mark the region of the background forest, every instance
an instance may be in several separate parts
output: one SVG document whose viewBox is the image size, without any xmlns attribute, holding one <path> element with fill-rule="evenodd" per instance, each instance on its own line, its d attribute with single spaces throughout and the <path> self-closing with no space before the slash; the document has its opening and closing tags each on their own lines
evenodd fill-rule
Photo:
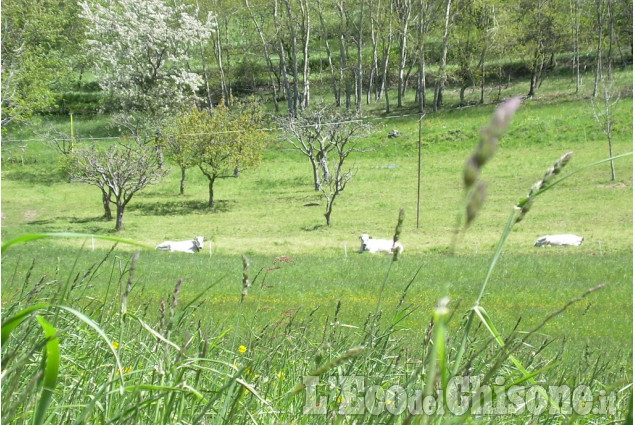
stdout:
<svg viewBox="0 0 635 425">
<path fill-rule="evenodd" d="M 526 0 L 516 1 L 478 0 L 347 0 L 205 1 L 182 1 L 166 2 L 191 14 L 192 19 L 179 30 L 198 29 L 185 47 L 178 66 L 195 72 L 204 80 L 197 89 L 202 103 L 207 106 L 253 94 L 277 111 L 294 115 L 319 98 L 359 112 L 389 112 L 402 107 L 419 113 L 444 107 L 444 89 L 451 87 L 460 90 L 458 104 L 490 102 L 498 97 L 486 87 L 507 85 L 511 79 L 526 78 L 526 95 L 533 96 L 550 73 L 569 72 L 579 88 L 581 72 L 594 69 L 596 87 L 606 65 L 627 66 L 632 62 L 632 2 L 609 0 Z M 29 120 L 35 113 L 90 113 L 120 109 L 122 105 L 111 101 L 103 75 L 105 68 L 96 69 L 91 42 L 99 31 L 114 31 L 113 21 L 126 24 L 114 14 L 109 22 L 92 20 L 82 10 L 81 2 L 58 0 L 11 0 L 2 3 L 2 125 Z M 117 38 L 141 38 L 135 42 L 161 48 L 153 33 L 120 32 Z M 118 63 L 124 63 L 125 48 L 113 52 Z M 138 62 L 151 62 L 153 57 L 137 57 Z"/>
</svg>

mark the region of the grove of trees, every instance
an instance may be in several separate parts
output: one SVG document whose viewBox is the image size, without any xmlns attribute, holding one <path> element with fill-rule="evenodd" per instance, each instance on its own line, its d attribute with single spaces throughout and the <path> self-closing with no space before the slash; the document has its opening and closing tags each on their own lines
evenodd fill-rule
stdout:
<svg viewBox="0 0 635 425">
<path fill-rule="evenodd" d="M 235 3 L 223 0 L 9 0 L 2 2 L 2 128 L 27 122 L 40 113 L 106 112 L 131 141 L 104 150 L 96 147 L 74 150 L 72 140 L 68 151 L 69 179 L 95 185 L 101 189 L 105 217 L 111 218 L 110 205 L 116 205 L 116 229 L 121 229 L 125 207 L 136 192 L 157 181 L 166 173 L 165 156 L 181 169 L 180 193 L 184 195 L 187 169 L 197 167 L 208 180 L 209 208 L 215 208 L 214 186 L 219 178 L 238 177 L 242 169 L 258 165 L 265 146 L 263 104 L 271 104 L 292 147 L 306 156 L 311 164 L 316 191 L 321 191 L 325 200 L 325 218 L 329 225 L 334 202 L 355 173 L 343 165 L 350 154 L 356 151 L 355 140 L 367 127 L 356 121 L 368 104 L 380 104 L 386 112 L 414 105 L 419 113 L 445 107 L 444 91 L 449 85 L 458 89 L 460 105 L 467 104 L 466 90 L 480 93 L 476 102 L 485 103 L 485 86 L 501 87 L 512 78 L 527 78 L 527 97 L 535 96 L 549 72 L 568 68 L 578 93 L 583 68 L 594 70 L 593 93 L 596 117 L 605 132 L 611 153 L 612 109 L 620 94 L 612 91 L 613 68 L 633 64 L 633 2 L 626 0 L 435 0 L 241 0 Z"/>
<path fill-rule="evenodd" d="M 632 2 L 627 0 L 323 0 L 245 0 L 234 2 L 215 0 L 83 1 L 79 3 L 69 0 L 9 0 L 2 3 L 2 125 L 27 120 L 35 112 L 66 112 L 74 106 L 66 94 L 71 87 L 89 83 L 88 75 L 94 75 L 105 97 L 100 107 L 129 112 L 141 110 L 156 115 L 194 95 L 208 108 L 222 99 L 228 103 L 246 93 L 257 94 L 294 116 L 319 96 L 359 113 L 368 103 L 383 102 L 387 111 L 414 101 L 420 110 L 443 107 L 443 89 L 449 85 L 458 86 L 463 94 L 468 87 L 480 88 L 482 102 L 485 84 L 503 84 L 511 77 L 526 76 L 528 97 L 536 93 L 546 75 L 557 66 L 567 65 L 579 85 L 581 68 L 596 69 L 595 83 L 601 80 L 602 63 L 630 64 L 632 60 Z"/>
</svg>

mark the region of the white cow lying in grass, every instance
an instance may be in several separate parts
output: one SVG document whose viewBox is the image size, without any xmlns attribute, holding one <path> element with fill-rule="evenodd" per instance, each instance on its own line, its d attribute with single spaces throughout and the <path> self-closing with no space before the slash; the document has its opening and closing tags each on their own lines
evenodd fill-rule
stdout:
<svg viewBox="0 0 635 425">
<path fill-rule="evenodd" d="M 383 239 L 373 239 L 370 235 L 366 234 L 362 234 L 360 237 L 361 243 L 360 253 L 366 251 L 373 253 L 380 252 L 393 253 L 393 249 L 397 249 L 399 253 L 402 253 L 404 249 L 402 245 L 398 242 L 394 243 L 393 240 Z"/>
<path fill-rule="evenodd" d="M 181 252 L 194 253 L 199 251 L 203 248 L 204 238 L 203 236 L 198 236 L 192 240 L 182 241 L 167 241 L 163 242 L 156 247 L 157 250 L 163 250 L 171 252 Z"/>
<path fill-rule="evenodd" d="M 560 235 L 549 235 L 543 236 L 537 239 L 534 246 L 538 247 L 551 246 L 580 246 L 585 238 L 576 235 L 570 234 L 562 234 Z"/>
</svg>

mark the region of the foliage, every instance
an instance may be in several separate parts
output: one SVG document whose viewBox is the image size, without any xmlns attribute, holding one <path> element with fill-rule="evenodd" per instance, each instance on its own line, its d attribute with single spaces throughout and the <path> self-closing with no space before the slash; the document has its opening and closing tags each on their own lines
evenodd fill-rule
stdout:
<svg viewBox="0 0 635 425">
<path fill-rule="evenodd" d="M 28 271 L 18 300 L 4 309 L 2 354 L 3 368 L 3 419 L 15 424 L 46 420 L 50 423 L 218 423 L 245 423 L 257 417 L 262 422 L 340 423 L 343 419 L 365 424 L 370 418 L 382 423 L 406 423 L 433 415 L 439 421 L 466 423 L 484 420 L 502 422 L 575 419 L 577 413 L 592 421 L 618 421 L 630 414 L 631 372 L 605 359 L 606 353 L 585 348 L 581 361 L 565 372 L 557 364 L 570 353 L 545 333 L 551 321 L 563 321 L 576 304 L 588 303 L 581 316 L 588 321 L 587 311 L 602 299 L 601 285 L 588 289 L 540 318 L 533 310 L 529 315 L 537 325 L 528 327 L 519 320 L 509 331 L 501 332 L 492 310 L 481 305 L 486 285 L 512 227 L 507 227 L 503 233 L 479 295 L 457 331 L 450 323 L 462 311 L 447 292 L 427 314 L 427 320 L 408 328 L 406 321 L 417 309 L 415 284 L 421 271 L 425 275 L 424 263 L 400 284 L 388 303 L 383 291 L 391 274 L 396 272 L 391 260 L 379 292 L 370 293 L 377 307 L 354 323 L 342 321 L 346 302 L 339 301 L 333 314 L 321 320 L 312 304 L 306 311 L 285 311 L 276 322 L 264 322 L 261 317 L 269 302 L 267 293 L 273 274 L 294 265 L 290 257 L 277 257 L 270 268 L 251 274 L 249 260 L 243 256 L 242 294 L 238 277 L 234 283 L 233 327 L 216 319 L 218 311 L 201 308 L 217 296 L 217 282 L 209 279 L 187 299 L 182 292 L 183 279 L 179 279 L 171 292 L 157 292 L 159 317 L 150 315 L 150 303 L 133 305 L 133 300 L 146 291 L 156 291 L 156 281 L 150 279 L 147 287 L 139 284 L 139 253 L 124 261 L 112 249 L 81 274 L 73 268 L 64 285 L 30 283 Z M 59 369 L 46 366 L 46 378 L 60 403 L 49 405 L 40 403 L 34 415 L 31 386 L 39 372 L 36 353 L 43 346 L 60 359 Z M 555 398 L 550 388 L 583 386 L 602 398 Z M 35 317 L 46 333 L 44 338 L 34 331 L 33 312 L 48 307 L 39 300 L 56 300 L 60 305 L 47 311 L 54 325 Z M 531 196 L 538 197 L 567 177 L 545 181 L 546 186 Z M 471 380 L 461 388 L 458 401 L 452 383 L 467 377 Z M 98 285 L 107 292 L 102 297 L 86 290 Z M 401 236 L 403 215 L 401 211 L 394 238 Z M 377 287 L 377 273 L 364 284 Z M 541 301 L 535 296 L 523 298 L 523 304 Z M 518 398 L 510 387 L 528 391 Z M 450 273 L 459 276 L 464 267 L 454 267 Z M 249 314 L 242 310 L 249 303 L 253 308 Z M 425 280 L 425 288 L 439 282 Z M 75 318 L 92 328 L 86 331 Z M 354 388 L 345 380 L 355 378 Z M 57 333 L 57 326 L 70 331 Z M 86 312 L 79 314 L 76 304 Z M 428 410 L 432 398 L 434 410 Z"/>
<path fill-rule="evenodd" d="M 78 42 L 81 38 L 82 26 L 76 23 L 77 5 L 73 2 L 63 2 L 52 0 L 39 1 L 31 0 L 13 0 L 2 3 L 2 128 L 12 122 L 25 122 L 30 120 L 34 113 L 50 109 L 56 105 L 61 93 L 68 89 L 72 77 L 68 71 L 76 60 L 74 55 L 78 50 Z"/>
<path fill-rule="evenodd" d="M 222 101 L 213 111 L 194 107 L 177 118 L 174 133 L 169 136 L 169 144 L 172 155 L 182 169 L 195 164 L 208 180 L 209 199 L 208 204 L 209 208 L 214 208 L 214 185 L 217 179 L 238 176 L 241 170 L 258 165 L 262 159 L 262 153 L 266 145 L 266 138 L 262 128 L 264 124 L 264 116 L 260 106 L 253 100 L 249 102 L 235 102 L 231 108 Z"/>
<path fill-rule="evenodd" d="M 361 136 L 369 133 L 371 126 L 363 121 L 356 115 L 349 112 L 343 112 L 338 108 L 321 105 L 317 107 L 304 109 L 297 117 L 291 117 L 280 121 L 283 126 L 283 135 L 287 142 L 292 145 L 295 150 L 303 154 L 311 162 L 315 190 L 323 193 L 326 208 L 325 212 L 326 224 L 330 225 L 332 212 L 335 200 L 338 195 L 342 193 L 353 176 L 352 170 L 346 170 L 344 164 L 351 153 L 363 151 L 356 142 Z"/>
<path fill-rule="evenodd" d="M 88 148 L 74 150 L 69 156 L 71 180 L 96 186 L 101 190 L 103 203 L 108 219 L 110 203 L 114 203 L 117 208 L 115 230 L 123 230 L 123 219 L 125 208 L 136 193 L 149 185 L 158 183 L 168 170 L 161 167 L 156 149 L 137 141 L 133 141 L 128 143 L 112 146 L 106 149 L 100 149 L 93 145 Z"/>
<path fill-rule="evenodd" d="M 202 82 L 201 76 L 190 70 L 190 48 L 208 39 L 213 29 L 211 13 L 203 23 L 184 5 L 172 6 L 161 0 L 144 1 L 124 0 L 103 2 L 98 0 L 87 0 L 79 3 L 82 9 L 80 16 L 86 20 L 88 53 L 93 58 L 96 76 L 101 88 L 113 96 L 119 109 L 129 114 L 148 114 L 151 120 L 161 119 L 170 111 L 176 110 L 195 99 Z"/>
</svg>

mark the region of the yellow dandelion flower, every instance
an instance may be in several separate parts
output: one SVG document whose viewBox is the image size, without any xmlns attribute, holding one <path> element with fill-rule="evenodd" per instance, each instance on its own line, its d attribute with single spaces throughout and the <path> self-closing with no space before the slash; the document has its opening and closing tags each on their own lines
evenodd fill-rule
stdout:
<svg viewBox="0 0 635 425">
<path fill-rule="evenodd" d="M 340 394 L 337 398 L 337 403 L 341 403 L 342 401 L 342 397 Z"/>
<path fill-rule="evenodd" d="M 130 373 L 130 372 L 134 369 L 130 366 L 123 368 L 123 373 L 126 374 Z M 116 372 L 117 377 L 119 374 L 120 376 L 120 372 L 118 369 Z"/>
<path fill-rule="evenodd" d="M 282 380 L 286 379 L 286 375 L 283 371 L 279 371 L 277 375 L 280 380 Z"/>
<path fill-rule="evenodd" d="M 117 350 L 119 347 L 119 343 L 115 341 L 113 341 L 112 345 L 113 349 Z"/>
<path fill-rule="evenodd" d="M 244 354 L 247 350 L 247 347 L 243 345 L 240 345 L 238 349 L 238 351 L 240 354 Z"/>
</svg>

